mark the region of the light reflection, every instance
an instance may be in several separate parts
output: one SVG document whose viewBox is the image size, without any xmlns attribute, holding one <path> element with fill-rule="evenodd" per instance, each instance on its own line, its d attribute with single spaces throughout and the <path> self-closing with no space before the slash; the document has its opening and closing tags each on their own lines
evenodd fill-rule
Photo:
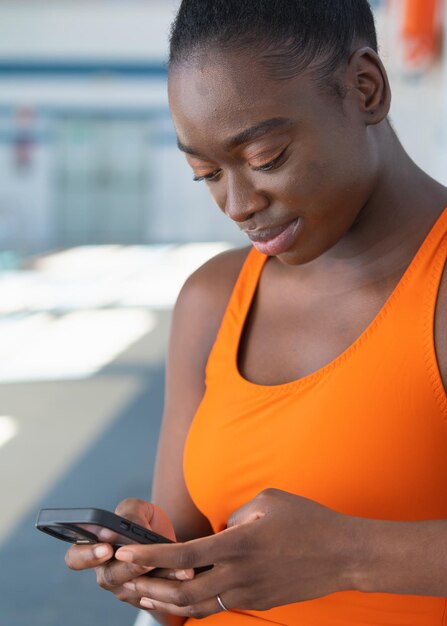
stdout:
<svg viewBox="0 0 447 626">
<path fill-rule="evenodd" d="M 155 311 L 172 309 L 180 290 L 188 276 L 209 259 L 232 246 L 224 242 L 203 243 L 181 245 L 115 246 L 84 246 L 47 255 L 35 261 L 32 270 L 0 273 L 0 383 L 28 382 L 82 379 L 93 376 L 133 343 L 155 328 L 157 318 Z"/>
<path fill-rule="evenodd" d="M 13 418 L 9 416 L 0 416 L 0 447 L 4 446 L 7 443 L 16 436 L 18 432 L 18 428 L 17 421 Z"/>
<path fill-rule="evenodd" d="M 58 317 L 47 316 L 44 323 L 34 325 L 34 333 L 25 333 L 20 341 L 20 325 L 29 325 L 29 318 L 17 322 L 17 342 L 14 349 L 3 355 L 0 345 L 0 383 L 28 382 L 33 381 L 83 379 L 92 376 L 109 363 L 132 344 L 156 327 L 156 316 L 148 310 L 136 309 L 106 310 L 78 311 Z M 0 323 L 0 338 L 2 334 L 2 327 Z"/>
</svg>

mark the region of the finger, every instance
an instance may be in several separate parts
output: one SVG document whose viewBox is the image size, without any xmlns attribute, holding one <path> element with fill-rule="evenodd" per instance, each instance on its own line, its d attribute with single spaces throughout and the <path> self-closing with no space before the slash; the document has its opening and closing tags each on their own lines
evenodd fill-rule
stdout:
<svg viewBox="0 0 447 626">
<path fill-rule="evenodd" d="M 150 598 L 143 597 L 140 601 L 141 608 L 152 610 L 156 610 L 173 615 L 201 619 L 223 611 L 222 607 L 219 604 L 216 597 L 207 599 L 208 600 L 197 605 L 185 607 L 179 607 L 172 604 L 155 601 Z"/>
<path fill-rule="evenodd" d="M 114 512 L 118 515 L 154 531 L 176 542 L 175 534 L 172 529 L 172 525 L 166 513 L 158 506 L 140 499 L 132 498 L 128 498 L 120 503 Z"/>
<path fill-rule="evenodd" d="M 153 506 L 152 504 L 141 499 L 133 498 L 127 498 L 119 503 L 115 510 L 116 514 L 146 527 L 150 525 L 151 520 L 153 516 Z"/>
<path fill-rule="evenodd" d="M 238 556 L 240 544 L 246 546 L 249 539 L 245 537 L 247 533 L 239 527 L 235 527 L 223 531 L 214 535 L 190 541 L 185 543 L 169 544 L 136 545 L 126 546 L 118 550 L 115 555 L 116 559 L 137 564 L 144 564 L 162 568 L 175 569 L 189 569 L 219 563 Z"/>
<path fill-rule="evenodd" d="M 146 574 L 148 576 L 161 579 L 172 580 L 177 580 L 184 581 L 193 579 L 195 575 L 194 569 L 184 570 L 176 570 L 168 569 L 156 568 Z"/>
<path fill-rule="evenodd" d="M 138 578 L 125 585 L 129 590 L 136 592 L 142 597 L 149 597 L 154 600 L 182 607 L 190 606 L 199 604 L 224 591 L 228 591 L 239 583 L 234 577 L 230 579 L 223 568 L 213 570 L 212 573 L 197 578 L 191 581 L 186 581 L 182 582 L 143 577 Z"/>
<path fill-rule="evenodd" d="M 69 568 L 77 571 L 91 568 L 95 568 L 108 561 L 113 557 L 113 548 L 108 544 L 97 544 L 94 546 L 83 546 L 73 545 L 67 552 L 65 556 L 65 562 Z"/>
<path fill-rule="evenodd" d="M 123 587 L 119 588 L 113 589 L 113 593 L 116 598 L 121 601 L 132 605 L 137 608 L 141 608 L 140 604 L 141 596 L 135 593 L 133 593 Z"/>
<path fill-rule="evenodd" d="M 121 586 L 126 583 L 146 573 L 147 569 L 143 567 L 117 561 L 113 559 L 107 563 L 97 568 L 96 569 L 97 584 L 107 590 L 111 590 Z"/>
</svg>

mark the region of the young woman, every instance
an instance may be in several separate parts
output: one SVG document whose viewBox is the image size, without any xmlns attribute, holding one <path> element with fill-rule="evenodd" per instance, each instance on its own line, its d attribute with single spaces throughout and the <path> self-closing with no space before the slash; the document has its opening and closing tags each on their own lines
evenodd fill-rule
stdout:
<svg viewBox="0 0 447 626">
<path fill-rule="evenodd" d="M 133 546 L 120 549 L 113 560 L 111 546 L 71 547 L 66 559 L 71 569 L 97 568 L 98 583 L 124 601 L 150 609 L 162 624 L 191 624 L 199 617 L 209 624 L 236 625 L 271 623 L 295 626 L 440 626 L 447 623 L 447 278 L 447 190 L 418 168 L 404 151 L 387 117 L 391 96 L 386 73 L 379 58 L 372 14 L 367 0 L 183 0 L 172 33 L 168 92 L 178 141 L 198 181 L 205 181 L 218 207 L 246 233 L 252 245 L 220 255 L 198 270 L 184 285 L 174 313 L 168 368 L 166 402 L 152 503 L 126 499 L 117 512 L 178 541 L 177 545 Z M 153 567 L 164 568 L 158 578 L 141 576 Z M 198 575 L 191 569 L 210 564 L 214 568 Z"/>
</svg>

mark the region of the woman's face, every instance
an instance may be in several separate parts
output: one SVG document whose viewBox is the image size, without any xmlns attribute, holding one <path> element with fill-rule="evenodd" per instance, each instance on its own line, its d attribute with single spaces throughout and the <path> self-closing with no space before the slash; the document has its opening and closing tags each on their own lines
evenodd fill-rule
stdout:
<svg viewBox="0 0 447 626">
<path fill-rule="evenodd" d="M 308 73 L 287 80 L 274 81 L 267 76 L 261 65 L 250 57 L 209 50 L 191 63 L 171 68 L 169 82 L 169 99 L 180 148 L 184 151 L 196 179 L 207 185 L 218 207 L 243 230 L 260 251 L 291 265 L 303 264 L 317 258 L 339 242 L 352 225 L 371 195 L 378 167 L 376 151 L 361 113 L 356 90 L 348 87 L 348 94 L 343 100 L 334 94 L 323 92 Z"/>
</svg>

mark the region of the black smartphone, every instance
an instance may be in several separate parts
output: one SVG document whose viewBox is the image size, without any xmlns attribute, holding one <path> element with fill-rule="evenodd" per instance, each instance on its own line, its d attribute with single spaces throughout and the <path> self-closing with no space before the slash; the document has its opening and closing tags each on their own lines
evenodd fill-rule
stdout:
<svg viewBox="0 0 447 626">
<path fill-rule="evenodd" d="M 79 545 L 101 543 L 109 543 L 116 548 L 135 543 L 145 544 L 164 543 L 174 543 L 171 540 L 128 520 L 106 510 L 94 508 L 60 508 L 58 509 L 40 509 L 36 523 L 36 528 L 58 539 Z"/>
<path fill-rule="evenodd" d="M 109 543 L 116 549 L 125 545 L 134 544 L 175 543 L 167 538 L 106 510 L 94 508 L 58 508 L 56 509 L 41 509 L 35 525 L 37 529 L 61 540 L 80 545 L 103 543 Z M 195 568 L 195 573 L 199 574 L 211 570 L 213 565 Z M 158 568 L 146 574 L 150 576 L 157 576 Z"/>
</svg>

